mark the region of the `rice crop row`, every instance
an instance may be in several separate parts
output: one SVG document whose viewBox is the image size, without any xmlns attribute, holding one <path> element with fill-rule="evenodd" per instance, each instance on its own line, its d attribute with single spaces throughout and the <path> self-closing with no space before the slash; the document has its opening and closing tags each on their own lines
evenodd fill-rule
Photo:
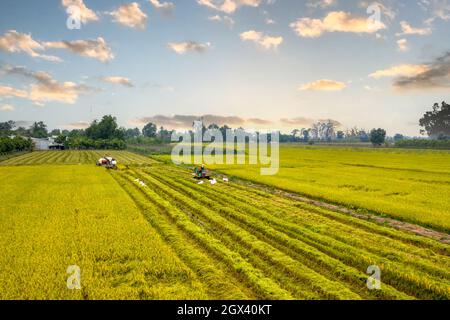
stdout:
<svg viewBox="0 0 450 320">
<path fill-rule="evenodd" d="M 177 255 L 142 215 L 136 205 L 104 169 L 86 165 L 66 166 L 52 166 L 0 167 L 0 247 L 2 251 L 0 258 L 0 299 L 206 299 L 211 297 L 206 286 Z M 69 275 L 66 268 L 77 265 L 80 269 L 80 290 L 71 290 L 66 286 Z"/>
<path fill-rule="evenodd" d="M 188 234 L 193 242 L 224 263 L 232 275 L 236 273 L 235 265 L 226 256 L 232 252 L 235 256 L 246 260 L 253 269 L 265 275 L 293 298 L 306 299 L 411 299 L 415 298 L 432 299 L 449 299 L 450 293 L 448 246 L 433 240 L 413 235 L 367 221 L 363 221 L 347 215 L 312 206 L 256 189 L 235 184 L 220 183 L 214 186 L 208 184 L 198 185 L 186 171 L 169 165 L 157 164 L 147 167 L 141 167 L 112 173 L 118 179 L 122 179 L 123 186 L 131 185 L 135 192 L 140 192 L 144 197 L 142 204 L 147 202 L 160 209 L 152 212 L 165 217 L 184 235 Z M 365 287 L 366 268 L 370 265 L 379 265 L 383 275 L 383 290 L 373 292 Z M 251 276 L 243 277 L 258 298 L 268 293 L 256 283 L 250 281 Z M 211 252 L 211 243 L 220 243 L 222 249 Z M 145 183 L 146 187 L 140 187 L 132 181 L 137 178 Z M 390 232 L 398 236 L 394 239 L 390 237 Z M 209 241 L 202 239 L 206 234 Z M 168 241 L 169 245 L 177 236 Z"/>
<path fill-rule="evenodd" d="M 109 156 L 116 158 L 120 164 L 128 165 L 132 164 L 135 165 L 150 164 L 155 162 L 147 157 L 126 151 L 105 151 L 97 150 L 99 151 L 81 150 L 67 150 L 65 151 L 38 151 L 21 155 L 16 157 L 11 158 L 1 162 L 0 165 L 6 166 L 29 165 L 55 165 L 62 164 L 66 165 L 83 164 L 95 164 L 100 157 Z"/>
<path fill-rule="evenodd" d="M 248 180 L 352 208 L 355 208 L 443 231 L 448 233 L 450 229 L 450 201 L 444 195 L 450 194 L 450 151 L 381 149 L 307 147 L 280 145 L 280 169 L 276 176 L 260 176 L 260 167 L 248 165 L 216 165 L 211 167 L 228 175 Z"/>
</svg>

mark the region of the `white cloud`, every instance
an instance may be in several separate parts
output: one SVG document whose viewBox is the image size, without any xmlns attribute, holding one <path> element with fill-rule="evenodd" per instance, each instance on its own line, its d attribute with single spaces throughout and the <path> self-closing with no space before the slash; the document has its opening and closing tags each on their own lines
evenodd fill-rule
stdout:
<svg viewBox="0 0 450 320">
<path fill-rule="evenodd" d="M 138 3 L 132 2 L 133 3 L 126 4 L 121 6 L 115 11 L 108 13 L 114 17 L 114 21 L 120 24 L 131 28 L 140 29 L 145 29 L 147 22 L 147 16 L 141 9 Z"/>
<path fill-rule="evenodd" d="M 401 76 L 408 77 L 415 76 L 425 72 L 430 68 L 426 65 L 420 64 L 421 65 L 407 64 L 402 64 L 391 67 L 387 69 L 379 70 L 369 75 L 369 77 L 374 78 L 393 77 L 397 77 Z"/>
<path fill-rule="evenodd" d="M 98 21 L 99 19 L 98 15 L 84 4 L 83 0 L 62 0 L 61 2 L 62 6 L 66 8 L 67 9 L 71 7 L 77 7 L 79 12 L 80 18 L 82 23 L 85 24 L 92 22 Z"/>
<path fill-rule="evenodd" d="M 450 19 L 450 1 L 446 0 L 421 0 L 417 3 L 422 7 L 422 9 L 429 13 L 431 17 L 429 20 L 430 23 L 434 21 L 436 18 L 441 19 L 445 21 L 449 21 Z"/>
<path fill-rule="evenodd" d="M 305 84 L 299 87 L 298 90 L 301 91 L 340 91 L 346 88 L 347 87 L 345 83 L 337 81 L 326 79 L 321 79 L 323 80 L 319 80 Z"/>
<path fill-rule="evenodd" d="M 337 0 L 310 0 L 307 2 L 307 6 L 313 8 L 326 8 L 337 4 Z"/>
<path fill-rule="evenodd" d="M 229 16 L 225 15 L 221 16 L 219 15 L 216 15 L 208 17 L 208 20 L 216 22 L 221 22 L 229 26 L 230 28 L 234 26 L 235 22 L 234 19 Z"/>
<path fill-rule="evenodd" d="M 0 106 L 0 110 L 3 111 L 14 111 L 15 109 L 16 108 L 12 105 L 8 104 L 3 104 L 1 105 Z"/>
<path fill-rule="evenodd" d="M 340 32 L 363 33 L 375 33 L 387 27 L 382 22 L 376 23 L 371 23 L 366 16 L 357 16 L 350 13 L 340 11 L 338 12 L 330 12 L 323 19 L 301 18 L 290 24 L 291 28 L 301 37 L 314 38 L 322 36 L 325 32 Z"/>
<path fill-rule="evenodd" d="M 8 98 L 13 97 L 26 98 L 28 95 L 29 94 L 25 91 L 16 89 L 9 86 L 6 86 L 0 85 L 0 97 L 4 97 Z"/>
<path fill-rule="evenodd" d="M 432 61 L 427 63 L 422 72 L 410 75 L 404 75 L 394 79 L 394 88 L 401 90 L 442 90 L 447 93 L 450 88 L 450 52 L 446 51 L 443 55 L 437 57 Z"/>
<path fill-rule="evenodd" d="M 31 82 L 28 90 L 19 90 L 9 87 L 0 86 L 0 96 L 24 98 L 30 100 L 36 104 L 41 105 L 45 102 L 54 101 L 63 103 L 72 104 L 76 102 L 80 94 L 91 89 L 83 85 L 79 85 L 72 82 L 59 82 L 52 77 L 49 73 L 41 71 L 35 72 L 29 70 L 23 67 L 15 67 L 7 65 L 2 67 L 2 72 L 8 75 L 20 76 Z"/>
<path fill-rule="evenodd" d="M 188 52 L 196 52 L 200 53 L 204 52 L 212 46 L 209 42 L 204 44 L 193 41 L 188 41 L 186 42 L 172 43 L 168 43 L 168 47 L 175 52 L 180 55 L 184 54 Z"/>
<path fill-rule="evenodd" d="M 398 36 L 407 35 L 429 35 L 432 33 L 432 29 L 430 27 L 418 28 L 412 27 L 409 23 L 405 21 L 401 21 L 400 24 L 403 32 L 395 34 Z"/>
<path fill-rule="evenodd" d="M 99 61 L 106 62 L 115 58 L 110 48 L 102 37 L 98 37 L 97 39 L 93 40 L 86 40 L 66 41 L 48 42 L 44 43 L 45 48 L 61 49 L 65 49 L 75 54 L 99 60 Z"/>
<path fill-rule="evenodd" d="M 131 88 L 131 87 L 135 87 L 134 86 L 132 82 L 129 78 L 117 76 L 112 76 L 108 77 L 104 77 L 101 79 L 102 81 L 114 84 L 119 84 L 123 86 Z"/>
<path fill-rule="evenodd" d="M 89 127 L 91 125 L 87 122 L 84 121 L 81 121 L 77 122 L 71 123 L 64 125 L 60 126 L 63 128 L 72 129 L 85 129 Z"/>
<path fill-rule="evenodd" d="M 221 11 L 229 14 L 234 13 L 239 7 L 244 6 L 258 7 L 261 1 L 262 0 L 197 0 L 197 3 L 215 10 Z"/>
<path fill-rule="evenodd" d="M 260 32 L 253 30 L 249 30 L 251 31 L 247 31 L 240 34 L 240 37 L 242 41 L 252 41 L 256 43 L 262 48 L 266 50 L 274 49 L 275 51 L 283 42 L 283 37 L 273 37 L 265 35 L 261 32 Z"/>
<path fill-rule="evenodd" d="M 30 34 L 19 33 L 15 30 L 8 30 L 4 35 L 0 37 L 0 50 L 9 53 L 16 53 L 23 52 L 34 58 L 37 58 L 49 61 L 60 62 L 61 60 L 60 58 L 53 56 L 43 55 L 37 51 L 44 51 L 45 49 L 43 45 L 37 41 L 32 38 Z"/>
<path fill-rule="evenodd" d="M 169 14 L 172 13 L 175 8 L 175 4 L 171 2 L 164 2 L 157 0 L 149 0 L 149 1 L 155 9 L 159 10 L 165 14 Z"/>
<path fill-rule="evenodd" d="M 31 100 L 41 104 L 45 102 L 55 101 L 70 104 L 74 104 L 79 96 L 78 87 L 75 83 L 69 82 L 59 83 L 55 82 L 49 86 L 35 85 L 31 85 L 30 98 Z"/>
<path fill-rule="evenodd" d="M 14 30 L 10 30 L 0 37 L 0 50 L 10 53 L 14 53 L 23 52 L 34 58 L 39 58 L 49 61 L 58 62 L 62 61 L 59 57 L 46 55 L 40 53 L 37 51 L 44 51 L 48 49 L 66 49 L 74 53 L 79 55 L 96 59 L 104 62 L 112 60 L 114 56 L 104 39 L 100 37 L 94 40 L 61 41 L 45 42 L 39 42 L 35 40 L 28 34 L 20 33 Z"/>
<path fill-rule="evenodd" d="M 381 90 L 379 88 L 370 86 L 369 85 L 365 85 L 364 88 L 366 90 L 372 92 L 380 92 Z"/>
<path fill-rule="evenodd" d="M 409 49 L 408 40 L 406 39 L 401 39 L 397 40 L 397 42 L 398 50 L 401 52 L 405 52 L 409 51 Z"/>
</svg>

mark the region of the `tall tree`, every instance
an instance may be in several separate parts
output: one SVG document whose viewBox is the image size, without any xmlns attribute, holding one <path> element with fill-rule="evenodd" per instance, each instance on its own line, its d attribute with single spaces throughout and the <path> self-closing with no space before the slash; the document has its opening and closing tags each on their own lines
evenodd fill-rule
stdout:
<svg viewBox="0 0 450 320">
<path fill-rule="evenodd" d="M 141 132 L 139 129 L 140 128 L 136 128 L 132 129 L 130 128 L 125 131 L 125 137 L 128 138 L 134 138 L 140 136 Z"/>
<path fill-rule="evenodd" d="M 404 135 L 397 133 L 393 138 L 395 142 L 401 141 L 405 139 Z"/>
<path fill-rule="evenodd" d="M 15 126 L 15 122 L 13 121 L 9 121 L 5 122 L 0 122 L 0 136 L 5 136 L 10 135 Z"/>
<path fill-rule="evenodd" d="M 331 120 L 326 120 L 328 121 L 320 121 L 312 125 L 311 132 L 312 136 L 314 139 L 330 141 L 331 139 L 335 137 L 336 122 L 335 124 L 335 122 Z"/>
<path fill-rule="evenodd" d="M 48 133 L 46 124 L 44 122 L 40 121 L 38 122 L 34 122 L 32 126 L 30 127 L 30 131 L 31 137 L 36 138 L 46 138 L 48 137 Z"/>
<path fill-rule="evenodd" d="M 19 127 L 13 132 L 17 135 L 20 136 L 30 137 L 31 136 L 30 131 L 30 130 L 23 127 Z"/>
<path fill-rule="evenodd" d="M 370 140 L 374 146 L 380 146 L 385 142 L 386 136 L 386 132 L 384 129 L 378 128 L 380 129 L 373 129 L 370 133 Z"/>
<path fill-rule="evenodd" d="M 117 132 L 118 128 L 117 119 L 111 115 L 107 115 L 102 118 L 102 119 L 98 124 L 98 126 L 99 138 L 104 139 L 112 139 L 117 137 Z"/>
<path fill-rule="evenodd" d="M 226 134 L 227 130 L 231 130 L 231 129 L 228 125 L 224 124 L 219 130 L 220 130 L 224 138 L 225 141 L 226 138 Z"/>
<path fill-rule="evenodd" d="M 90 127 L 86 129 L 85 133 L 87 137 L 94 140 L 103 139 L 107 140 L 116 138 L 120 139 L 124 139 L 124 129 L 118 127 L 117 120 L 116 118 L 110 115 L 105 115 L 99 123 L 97 120 L 93 121 Z"/>
<path fill-rule="evenodd" d="M 366 130 L 362 129 L 360 131 L 359 129 L 358 135 L 359 133 L 359 138 L 361 142 L 369 142 L 370 140 L 370 134 L 367 134 Z"/>
<path fill-rule="evenodd" d="M 443 101 L 440 107 L 438 103 L 433 104 L 432 111 L 426 112 L 419 122 L 421 126 L 426 129 L 421 131 L 422 133 L 426 132 L 429 136 L 434 138 L 445 137 L 450 137 L 450 105 Z"/>
<path fill-rule="evenodd" d="M 146 137 L 156 137 L 157 131 L 157 126 L 153 123 L 147 123 L 142 130 L 142 134 Z"/>
<path fill-rule="evenodd" d="M 165 128 L 161 126 L 159 131 L 158 134 L 159 138 L 162 140 L 166 141 L 170 141 L 172 132 L 165 129 Z"/>
<path fill-rule="evenodd" d="M 308 142 L 309 141 L 311 129 L 302 129 L 302 133 L 303 139 L 304 142 Z"/>
<path fill-rule="evenodd" d="M 59 129 L 54 129 L 50 132 L 50 136 L 57 136 L 61 135 L 61 130 Z"/>
<path fill-rule="evenodd" d="M 220 128 L 218 125 L 213 123 L 214 124 L 210 124 L 208 127 L 209 130 L 219 130 Z"/>
</svg>

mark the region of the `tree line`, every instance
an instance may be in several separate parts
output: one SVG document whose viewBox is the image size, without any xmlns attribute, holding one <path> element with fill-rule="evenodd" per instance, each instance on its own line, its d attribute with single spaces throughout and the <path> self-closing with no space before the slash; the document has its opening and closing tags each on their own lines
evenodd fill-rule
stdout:
<svg viewBox="0 0 450 320">
<path fill-rule="evenodd" d="M 15 126 L 15 122 L 11 121 L 0 123 L 0 154 L 6 154 L 14 152 L 26 151 L 32 149 L 32 140 L 28 137 L 24 137 L 20 135 L 12 135 Z"/>
<path fill-rule="evenodd" d="M 10 137 L 0 137 L 0 154 L 5 154 L 13 152 L 27 151 L 32 149 L 32 141 L 29 139 L 24 138 L 19 136 L 17 136 L 12 138 Z"/>
<path fill-rule="evenodd" d="M 369 131 L 355 127 L 344 131 L 337 130 L 337 123 L 329 119 L 325 121 L 319 121 L 315 123 L 309 128 L 294 129 L 290 134 L 285 134 L 280 137 L 281 142 L 308 142 L 313 143 L 314 141 L 327 142 L 335 141 L 340 142 L 360 142 L 365 143 L 370 142 L 375 146 L 381 146 L 387 141 L 386 131 L 380 128 Z M 429 139 L 410 139 L 399 133 L 395 134 L 391 139 L 398 147 L 413 147 L 446 148 L 450 147 L 450 105 L 444 101 L 439 106 L 438 102 L 434 104 L 431 111 L 427 111 L 419 121 L 420 125 L 423 129 L 419 132 L 423 135 L 427 135 Z"/>
<path fill-rule="evenodd" d="M 85 129 L 62 130 L 56 129 L 49 131 L 46 124 L 41 121 L 35 122 L 27 128 L 21 126 L 17 127 L 15 121 L 0 122 L 0 153 L 28 150 L 32 148 L 31 138 L 41 138 L 56 137 L 55 142 L 63 144 L 70 149 L 125 149 L 127 145 L 164 144 L 170 143 L 173 130 L 168 130 L 153 123 L 147 123 L 142 130 L 138 128 L 129 128 L 119 127 L 116 117 L 105 115 L 100 121 L 95 120 Z M 387 138 L 385 129 L 375 128 L 370 131 L 356 127 L 345 130 L 338 130 L 338 124 L 333 120 L 317 121 L 309 128 L 301 128 L 293 130 L 290 134 L 280 134 L 280 142 L 300 142 L 307 143 L 336 141 L 353 143 L 358 142 L 367 143 L 371 142 L 375 146 L 380 146 L 384 144 Z M 422 128 L 421 133 L 428 135 L 430 139 L 408 139 L 400 133 L 391 138 L 399 147 L 438 147 L 443 148 L 450 147 L 450 105 L 445 102 L 440 104 L 436 103 L 432 106 L 431 111 L 427 111 L 418 122 Z M 220 130 L 224 137 L 227 130 L 233 130 L 227 125 L 211 124 L 207 127 L 203 126 L 203 131 L 210 129 Z"/>
<path fill-rule="evenodd" d="M 44 139 L 49 138 L 54 138 L 55 143 L 63 144 L 68 149 L 125 149 L 127 146 L 127 141 L 134 142 L 159 143 L 170 142 L 172 131 L 167 130 L 162 127 L 158 129 L 155 124 L 151 123 L 147 124 L 141 131 L 139 128 L 130 128 L 118 127 L 117 118 L 110 115 L 106 115 L 100 120 L 95 120 L 85 129 L 78 129 L 66 130 L 56 129 L 49 131 L 47 125 L 42 121 L 35 122 L 27 128 L 22 126 L 17 126 L 14 121 L 0 122 L 0 152 L 4 153 L 32 148 L 32 138 Z"/>
</svg>

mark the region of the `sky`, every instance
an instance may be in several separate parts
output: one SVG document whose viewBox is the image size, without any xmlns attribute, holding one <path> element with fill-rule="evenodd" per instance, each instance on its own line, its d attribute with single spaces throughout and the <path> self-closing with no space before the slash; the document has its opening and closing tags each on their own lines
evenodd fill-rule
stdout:
<svg viewBox="0 0 450 320">
<path fill-rule="evenodd" d="M 450 0 L 387 0 L 374 2 L 362 0 L 157 0 L 126 1 L 109 0 L 1 0 L 0 5 L 0 121 L 14 120 L 19 125 L 28 125 L 34 121 L 44 121 L 51 128 L 84 128 L 92 121 L 108 114 L 116 116 L 120 125 L 127 127 L 141 127 L 150 121 L 171 129 L 184 129 L 195 119 L 238 127 L 289 130 L 308 127 L 315 121 L 332 119 L 342 128 L 385 128 L 391 136 L 398 132 L 410 136 L 419 136 L 419 119 L 435 102 L 450 101 Z"/>
</svg>

